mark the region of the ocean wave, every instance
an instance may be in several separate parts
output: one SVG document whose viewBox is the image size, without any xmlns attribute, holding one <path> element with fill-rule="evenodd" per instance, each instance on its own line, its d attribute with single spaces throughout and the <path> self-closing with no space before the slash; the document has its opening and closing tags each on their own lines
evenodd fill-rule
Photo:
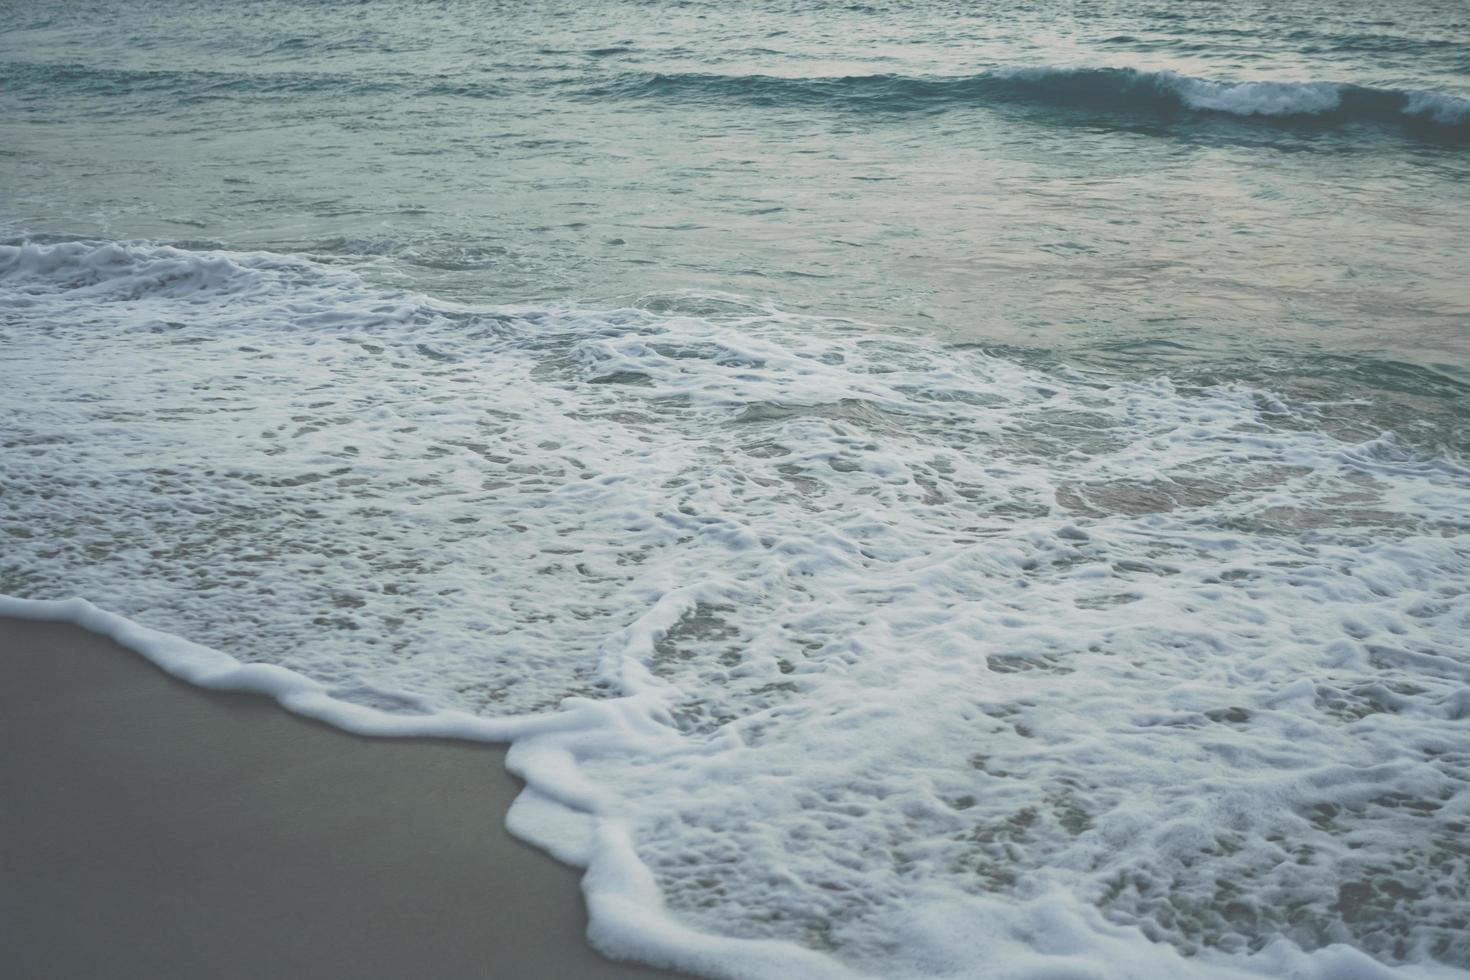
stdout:
<svg viewBox="0 0 1470 980">
<path fill-rule="evenodd" d="M 508 818 L 512 830 L 586 870 L 592 940 L 605 951 L 719 977 L 852 979 L 863 976 L 1448 977 L 1470 962 L 1464 826 L 1470 815 L 1464 625 L 1470 613 L 1470 470 L 1384 434 L 1353 442 L 1329 434 L 1319 405 L 1231 383 L 1195 387 L 1045 368 L 916 336 L 734 303 L 672 300 L 655 309 L 471 308 L 372 284 L 345 269 L 288 256 L 110 241 L 0 247 L 0 340 L 7 362 L 0 518 L 8 531 L 5 556 L 0 613 L 67 619 L 116 637 L 198 684 L 272 694 L 292 709 L 359 732 L 513 740 L 510 764 L 528 783 Z"/>
<path fill-rule="evenodd" d="M 1386 89 L 1331 81 L 1219 81 L 1163 71 L 1116 68 L 1016 67 L 963 76 L 915 76 L 888 74 L 832 77 L 789 77 L 762 75 L 644 74 L 592 90 L 594 95 L 612 94 L 709 99 L 735 99 L 762 106 L 817 106 L 889 112 L 931 111 L 984 104 L 1031 104 L 1083 111 L 1146 114 L 1206 113 L 1285 120 L 1311 120 L 1341 124 L 1357 122 L 1415 124 L 1470 135 L 1470 100 L 1435 91 Z"/>
<path fill-rule="evenodd" d="M 1409 127 L 1440 138 L 1470 139 L 1470 99 L 1434 90 L 1383 88 L 1336 81 L 1223 81 L 1164 71 L 1109 67 L 1075 68 L 1038 66 L 1001 68 L 970 75 L 936 76 L 893 74 L 801 77 L 757 74 L 727 75 L 704 73 L 625 73 L 589 85 L 584 79 L 567 81 L 589 100 L 672 99 L 883 113 L 935 112 L 970 106 L 997 105 L 1042 107 L 1063 112 L 1169 117 L 1210 115 L 1337 126 L 1361 123 Z M 62 91 L 85 97 L 168 99 L 183 106 L 224 98 L 278 97 L 284 94 L 399 94 L 406 97 L 501 99 L 515 88 L 509 81 L 457 80 L 440 75 L 402 74 L 371 78 L 339 73 L 280 71 L 238 72 L 105 68 L 81 65 L 11 62 L 0 65 L 0 77 L 45 106 Z M 105 100 L 94 111 L 110 111 Z"/>
<path fill-rule="evenodd" d="M 69 316 L 94 321 L 107 320 L 122 331 L 173 329 L 185 323 L 206 323 L 214 330 L 237 326 L 275 324 L 302 331 L 344 323 L 360 326 L 392 322 L 406 324 L 424 316 L 423 298 L 409 293 L 374 292 L 359 288 L 356 276 L 306 259 L 274 253 L 207 250 L 133 242 L 75 241 L 44 244 L 29 242 L 0 246 L 0 317 L 30 320 L 32 329 L 47 330 Z"/>
<path fill-rule="evenodd" d="M 182 70 L 108 67 L 71 63 L 41 63 L 12 61 L 0 63 L 0 82 L 23 98 L 37 103 L 47 112 L 54 111 L 54 99 L 64 94 L 98 101 L 93 110 L 100 114 L 113 110 L 112 99 L 135 97 L 147 100 L 169 99 L 177 105 L 190 105 L 223 98 L 278 97 L 284 95 L 343 94 L 365 94 L 397 91 L 402 87 L 397 79 L 368 79 L 350 74 L 319 71 L 268 71 Z"/>
</svg>

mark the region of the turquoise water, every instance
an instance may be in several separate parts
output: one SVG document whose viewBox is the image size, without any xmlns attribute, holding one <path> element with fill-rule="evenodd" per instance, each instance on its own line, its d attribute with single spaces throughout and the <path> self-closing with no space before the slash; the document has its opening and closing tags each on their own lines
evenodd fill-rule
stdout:
<svg viewBox="0 0 1470 980">
<path fill-rule="evenodd" d="M 1470 734 L 1470 14 L 1463 3 L 873 3 L 0 3 L 0 516 L 0 593 L 40 602 L 73 596 L 245 662 L 286 667 L 241 681 L 350 728 L 507 739 L 528 786 L 511 829 L 587 872 L 592 941 L 604 951 L 719 977 L 1459 977 L 1470 964 Z M 182 649 L 137 633 L 140 650 L 193 677 Z"/>
</svg>

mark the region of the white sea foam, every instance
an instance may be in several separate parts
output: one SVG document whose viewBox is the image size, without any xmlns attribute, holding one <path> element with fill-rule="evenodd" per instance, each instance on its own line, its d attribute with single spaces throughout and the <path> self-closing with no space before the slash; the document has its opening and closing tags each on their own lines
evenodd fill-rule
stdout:
<svg viewBox="0 0 1470 980">
<path fill-rule="evenodd" d="M 1298 83 L 1266 81 L 1227 83 L 1165 73 L 1161 75 L 1189 108 L 1219 111 L 1240 115 L 1316 115 L 1339 108 L 1342 100 L 1343 85 L 1325 82 Z"/>
<path fill-rule="evenodd" d="M 255 690 L 354 731 L 513 740 L 510 764 L 531 786 L 510 814 L 511 829 L 586 870 L 592 941 L 607 951 L 724 977 L 1464 977 L 1470 904 L 1470 656 L 1470 472 L 1454 460 L 1417 455 L 1388 435 L 1357 445 L 1327 435 L 1314 407 L 1230 385 L 1201 390 L 1040 370 L 973 350 L 769 311 L 701 318 L 621 311 L 472 310 L 368 286 L 350 274 L 279 256 L 77 243 L 0 249 L 0 338 L 7 388 L 0 509 L 8 539 L 0 574 L 1 613 L 63 618 L 110 635 L 198 684 Z"/>
<path fill-rule="evenodd" d="M 1427 117 L 1443 125 L 1462 125 L 1470 121 L 1470 100 L 1435 91 L 1415 91 L 1409 93 L 1404 111 L 1408 115 Z"/>
<path fill-rule="evenodd" d="M 1080 96 L 1088 105 L 1114 100 L 1118 108 L 1147 110 L 1162 97 L 1169 106 L 1248 117 L 1309 117 L 1335 113 L 1358 121 L 1421 120 L 1456 128 L 1470 120 L 1470 101 L 1445 92 L 1367 87 L 1339 81 L 1256 80 L 1230 81 L 1192 76 L 1169 70 L 1150 70 L 1127 67 L 1081 67 L 1031 66 L 1005 69 L 975 78 L 1021 81 L 1036 87 L 1037 92 L 1065 102 Z"/>
<path fill-rule="evenodd" d="M 1248 116 L 1318 115 L 1343 109 L 1345 100 L 1355 98 L 1365 106 L 1358 113 L 1369 116 L 1389 114 L 1424 118 L 1441 125 L 1454 126 L 1470 121 L 1470 101 L 1442 92 L 1416 90 L 1403 92 L 1362 88 L 1344 83 L 1272 81 L 1222 82 L 1163 72 L 1157 76 L 1166 87 L 1176 92 L 1184 104 L 1190 108 Z M 1392 109 L 1385 109 L 1385 103 L 1392 103 Z"/>
</svg>

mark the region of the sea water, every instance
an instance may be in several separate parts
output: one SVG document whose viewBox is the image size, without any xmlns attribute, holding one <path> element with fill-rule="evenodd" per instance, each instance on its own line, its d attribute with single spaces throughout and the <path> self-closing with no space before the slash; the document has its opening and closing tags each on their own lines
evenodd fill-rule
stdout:
<svg viewBox="0 0 1470 980">
<path fill-rule="evenodd" d="M 1470 970 L 1470 29 L 1464 4 L 1016 3 L 301 3 L 0 4 L 0 594 L 0 612 L 69 619 L 109 633 L 198 684 L 258 690 L 355 731 L 507 740 L 527 787 L 508 817 L 511 830 L 586 870 L 592 942 L 604 951 L 719 977 L 1429 977 Z"/>
</svg>

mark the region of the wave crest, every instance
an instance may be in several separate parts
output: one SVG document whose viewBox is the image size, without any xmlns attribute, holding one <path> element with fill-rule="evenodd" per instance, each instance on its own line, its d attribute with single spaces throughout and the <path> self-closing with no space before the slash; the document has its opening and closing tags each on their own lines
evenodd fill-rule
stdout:
<svg viewBox="0 0 1470 980">
<path fill-rule="evenodd" d="M 408 321 L 423 314 L 424 298 L 410 293 L 370 290 L 353 274 L 296 257 L 276 253 L 203 250 L 139 242 L 74 241 L 49 244 L 29 242 L 0 246 L 0 311 L 13 310 L 66 318 L 110 319 L 133 329 L 179 320 L 183 310 L 216 324 L 279 323 L 297 328 L 350 322 L 359 325 Z"/>
<path fill-rule="evenodd" d="M 1470 100 L 1437 91 L 1390 89 L 1327 81 L 1219 81 L 1163 71 L 1122 68 L 1063 68 L 1043 66 L 1000 69 L 966 76 L 877 75 L 803 78 L 757 75 L 647 74 L 630 77 L 618 85 L 594 90 L 593 95 L 737 99 L 758 105 L 789 106 L 819 105 L 845 109 L 896 112 L 929 111 L 983 104 L 1031 104 L 1079 110 L 1151 115 L 1215 113 L 1241 117 L 1270 117 L 1278 120 L 1307 119 L 1329 124 L 1366 123 L 1418 124 L 1470 137 Z"/>
</svg>

